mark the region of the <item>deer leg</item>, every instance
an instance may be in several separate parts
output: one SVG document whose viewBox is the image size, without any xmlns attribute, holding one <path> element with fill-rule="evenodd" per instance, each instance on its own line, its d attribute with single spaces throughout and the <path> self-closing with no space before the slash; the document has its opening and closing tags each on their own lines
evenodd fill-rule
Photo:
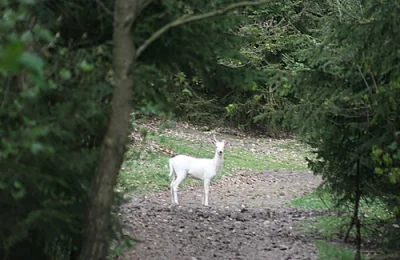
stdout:
<svg viewBox="0 0 400 260">
<path fill-rule="evenodd" d="M 205 179 L 204 182 L 204 199 L 203 204 L 204 206 L 208 206 L 208 200 L 209 192 L 209 188 L 211 180 L 209 179 Z"/>
<path fill-rule="evenodd" d="M 179 186 L 182 181 L 186 178 L 187 174 L 186 172 L 177 172 L 175 181 L 171 184 L 172 187 L 173 199 L 176 204 L 179 204 L 178 199 L 178 194 L 177 196 L 178 188 Z"/>
</svg>

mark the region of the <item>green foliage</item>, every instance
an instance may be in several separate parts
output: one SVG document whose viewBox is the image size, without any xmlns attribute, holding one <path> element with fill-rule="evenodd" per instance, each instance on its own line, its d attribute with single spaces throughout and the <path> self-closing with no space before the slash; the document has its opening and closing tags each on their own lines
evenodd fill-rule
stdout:
<svg viewBox="0 0 400 260">
<path fill-rule="evenodd" d="M 210 123 L 214 124 L 225 119 L 225 106 L 229 101 L 223 99 L 227 92 L 242 89 L 251 83 L 252 79 L 261 76 L 248 68 L 236 69 L 230 68 L 221 63 L 221 59 L 236 59 L 240 60 L 244 58 L 240 51 L 241 47 L 248 38 L 237 34 L 232 30 L 245 21 L 245 17 L 236 13 L 232 13 L 217 18 L 209 19 L 171 29 L 142 54 L 139 61 L 138 70 L 140 80 L 136 85 L 141 103 L 145 100 L 152 104 L 169 104 L 163 110 L 169 108 L 182 118 L 203 123 Z M 185 1 L 185 3 L 173 1 L 163 1 L 152 3 L 144 13 L 135 31 L 138 46 L 155 31 L 162 26 L 182 16 L 191 13 L 203 13 L 233 1 Z M 147 88 L 150 84 L 154 88 Z"/>
<path fill-rule="evenodd" d="M 275 126 L 282 125 L 282 120 L 271 115 L 291 102 L 286 97 L 282 97 L 282 89 L 280 85 L 287 78 L 278 71 L 285 65 L 282 61 L 284 51 L 291 52 L 295 47 L 294 41 L 301 42 L 305 37 L 293 30 L 286 30 L 286 26 L 290 27 L 289 23 L 284 24 L 285 29 L 277 34 L 280 26 L 274 19 L 282 21 L 290 16 L 281 17 L 288 10 L 288 5 L 272 4 L 267 7 L 243 8 L 218 19 L 218 23 L 213 19 L 202 21 L 172 29 L 152 45 L 141 57 L 138 69 L 141 79 L 137 86 L 139 92 L 147 96 L 141 96 L 139 103 L 147 99 L 153 106 L 166 101 L 178 117 L 199 123 L 216 125 L 227 124 L 244 128 L 258 127 L 273 132 Z M 217 2 L 220 6 L 233 1 L 204 1 L 200 3 L 196 1 L 177 2 L 173 1 L 162 1 L 163 5 L 151 4 L 143 16 L 135 31 L 135 36 L 138 40 L 138 46 L 154 31 L 161 26 L 181 16 L 192 12 L 201 13 L 214 9 Z M 263 23 L 272 21 L 272 29 Z M 267 45 L 272 41 L 276 43 L 272 49 Z M 156 88 L 148 88 L 149 84 Z M 273 66 L 267 65 L 273 62 Z"/>
<path fill-rule="evenodd" d="M 312 40 L 310 33 L 299 29 L 306 24 L 311 27 L 310 21 L 300 15 L 310 11 L 308 6 L 299 1 L 290 4 L 286 3 L 276 3 L 258 8 L 248 8 L 245 14 L 247 18 L 246 23 L 241 26 L 237 34 L 252 39 L 242 46 L 241 51 L 246 59 L 242 60 L 224 60 L 225 65 L 238 69 L 243 68 L 250 68 L 257 71 L 263 77 L 256 78 L 242 89 L 235 91 L 229 97 L 229 103 L 227 107 L 227 120 L 247 129 L 257 127 L 271 134 L 278 134 L 284 130 L 292 129 L 290 124 L 286 124 L 281 113 L 282 109 L 291 105 L 296 101 L 290 94 L 290 87 L 289 80 L 292 76 L 292 72 L 287 70 L 291 66 L 299 65 L 294 62 L 294 53 L 310 44 Z"/>
<path fill-rule="evenodd" d="M 312 192 L 302 196 L 295 198 L 291 201 L 288 204 L 288 206 L 301 208 L 312 209 L 333 209 L 334 207 L 337 203 L 337 201 L 333 200 L 332 194 L 330 192 L 326 187 L 320 187 L 318 188 Z"/>
<path fill-rule="evenodd" d="M 303 139 L 316 149 L 317 158 L 308 160 L 310 167 L 322 176 L 335 193 L 344 194 L 343 201 L 355 199 L 354 187 L 360 182 L 363 196 L 367 198 L 382 197 L 394 211 L 399 206 L 398 157 L 398 127 L 400 123 L 398 102 L 400 91 L 398 82 L 400 74 L 398 66 L 399 35 L 398 26 L 394 26 L 400 21 L 397 14 L 400 10 L 400 5 L 391 1 L 363 1 L 359 7 L 341 2 L 345 7 L 333 5 L 332 9 L 336 11 L 320 20 L 320 25 L 330 29 L 320 30 L 318 40 L 308 48 L 298 52 L 297 63 L 302 62 L 304 67 L 289 66 L 296 74 L 290 82 L 291 93 L 299 100 L 298 104 L 289 108 L 286 119 L 297 126 Z M 357 178 L 356 171 L 358 162 L 360 166 L 361 178 Z"/>
<path fill-rule="evenodd" d="M 317 248 L 318 252 L 318 259 L 321 260 L 334 260 L 338 259 L 345 260 L 353 260 L 355 255 L 353 251 L 339 247 L 325 241 L 321 240 L 317 240 L 316 243 Z"/>
<path fill-rule="evenodd" d="M 342 237 L 347 232 L 354 207 L 351 203 L 341 203 L 342 198 L 334 196 L 329 188 L 322 186 L 310 193 L 293 199 L 287 206 L 308 209 L 327 210 L 332 213 L 326 215 L 318 216 L 312 219 L 307 219 L 298 223 L 297 227 L 306 232 L 316 233 L 328 240 L 335 240 Z M 361 232 L 364 240 L 376 241 L 387 249 L 391 250 L 395 250 L 397 244 L 398 233 L 397 229 L 393 229 L 391 224 L 393 218 L 393 214 L 387 207 L 385 201 L 381 199 L 369 200 L 363 199 L 361 203 L 360 217 L 362 222 Z M 328 242 L 321 240 L 317 242 L 318 251 L 321 259 L 331 259 L 335 255 L 349 251 L 339 247 L 335 248 L 328 245 Z M 350 233 L 350 238 L 355 237 L 356 233 L 354 229 Z M 319 247 L 318 243 L 326 244 L 327 247 Z"/>
<path fill-rule="evenodd" d="M 339 215 L 346 214 L 350 215 L 353 209 L 353 205 L 349 202 L 345 203 L 342 203 L 343 196 L 334 196 L 331 189 L 326 186 L 321 186 L 310 193 L 293 199 L 287 206 L 309 209 L 323 209 L 337 212 Z M 365 217 L 371 219 L 368 221 L 379 220 L 389 221 L 393 216 L 392 212 L 388 210 L 383 199 L 379 198 L 374 200 L 364 199 L 360 202 L 361 206 L 361 215 Z"/>
<path fill-rule="evenodd" d="M 1 105 L 0 114 L 0 208 L 0 233 L 1 241 L 0 256 L 12 259 L 25 259 L 27 254 L 33 259 L 71 258 L 79 250 L 81 233 L 83 228 L 86 207 L 85 202 L 95 166 L 108 115 L 107 96 L 110 92 L 110 86 L 103 83 L 103 72 L 108 64 L 97 64 L 99 72 L 89 74 L 83 69 L 78 69 L 84 57 L 88 60 L 95 60 L 96 56 L 93 50 L 83 51 L 79 53 L 60 48 L 49 49 L 45 47 L 55 43 L 58 39 L 39 22 L 33 23 L 31 19 L 31 6 L 24 4 L 26 0 L 18 5 L 4 5 L 0 12 L 0 27 L 2 31 L 0 35 L 0 81 Z"/>
<path fill-rule="evenodd" d="M 383 226 L 392 223 L 394 219 L 391 213 L 397 216 L 398 221 L 400 200 L 398 145 L 399 140 L 397 132 L 400 124 L 398 99 L 400 93 L 398 84 L 400 73 L 398 65 L 399 49 L 399 29 L 395 24 L 399 22 L 397 14 L 400 10 L 400 5 L 391 1 L 363 1 L 359 7 L 341 2 L 346 8 L 334 6 L 333 10 L 347 11 L 345 12 L 333 12 L 332 17 L 326 16 L 319 22 L 327 29 L 319 31 L 318 40 L 308 48 L 298 52 L 296 63 L 303 62 L 303 67 L 293 66 L 289 68 L 297 73 L 291 78 L 290 85 L 291 93 L 298 99 L 299 103 L 289 108 L 286 119 L 300 130 L 301 138 L 316 149 L 316 159 L 309 159 L 309 165 L 313 171 L 321 175 L 334 194 L 341 194 L 339 201 L 342 206 L 348 207 L 348 203 L 354 203 L 357 197 L 355 187 L 360 184 L 362 201 L 360 215 L 362 226 L 361 231 L 363 236 L 384 232 Z M 346 231 L 346 226 L 338 225 L 338 219 L 333 220 L 328 218 L 320 219 L 314 227 L 327 234 Z M 379 216 L 382 211 L 373 207 L 373 214 L 369 213 L 371 203 L 364 202 L 381 202 L 380 208 L 391 211 L 384 213 L 392 218 L 382 220 Z M 399 234 L 395 232 L 388 240 L 397 241 Z M 344 215 L 343 223 L 349 223 L 350 215 Z M 360 177 L 356 176 L 359 164 Z"/>
<path fill-rule="evenodd" d="M 301 14 L 311 9 L 300 1 L 295 4 L 274 3 L 263 7 L 242 8 L 224 16 L 184 25 L 170 30 L 148 48 L 141 56 L 135 70 L 136 75 L 135 92 L 133 103 L 136 110 L 143 114 L 167 114 L 171 111 L 181 118 L 203 124 L 219 125 L 226 124 L 248 129 L 256 127 L 274 134 L 279 134 L 281 129 L 286 130 L 290 129 L 290 125 L 285 123 L 279 113 L 281 109 L 291 104 L 293 100 L 285 96 L 289 91 L 287 82 L 289 77 L 284 70 L 293 60 L 292 53 L 310 42 L 308 32 L 304 33 L 297 28 L 310 21 Z M 102 55 L 103 60 L 110 60 L 110 46 L 112 17 L 100 6 L 95 3 L 83 3 L 77 0 L 67 2 L 50 0 L 42 1 L 35 9 L 43 21 L 58 21 L 45 23 L 54 33 L 62 34 L 57 44 L 73 49 L 103 44 Z M 138 47 L 159 28 L 179 17 L 192 13 L 203 13 L 233 2 L 229 0 L 190 1 L 180 2 L 166 1 L 152 1 L 137 21 L 134 33 L 135 43 Z M 112 0 L 102 1 L 105 7 L 112 10 Z M 226 110 L 230 105 L 234 105 L 231 110 Z M 112 72 L 108 76 L 112 83 Z"/>
<path fill-rule="evenodd" d="M 134 190 L 142 191 L 166 189 L 169 185 L 168 170 L 167 166 L 168 164 L 168 156 L 159 152 L 142 151 L 144 150 L 142 149 L 138 151 L 133 148 L 127 151 L 123 166 L 119 174 L 119 180 L 118 189 L 119 191 L 128 192 Z"/>
</svg>

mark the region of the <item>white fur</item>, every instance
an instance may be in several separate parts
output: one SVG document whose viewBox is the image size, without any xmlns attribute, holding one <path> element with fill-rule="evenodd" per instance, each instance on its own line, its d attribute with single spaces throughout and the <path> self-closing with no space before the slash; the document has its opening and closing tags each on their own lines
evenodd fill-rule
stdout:
<svg viewBox="0 0 400 260">
<path fill-rule="evenodd" d="M 209 187 L 212 179 L 215 177 L 222 167 L 223 163 L 224 153 L 224 148 L 229 145 L 229 142 L 227 141 L 218 142 L 214 137 L 212 143 L 216 148 L 215 154 L 214 158 L 210 159 L 206 158 L 195 158 L 190 156 L 184 155 L 178 155 L 170 159 L 169 160 L 170 177 L 171 175 L 173 177 L 170 185 L 171 189 L 171 195 L 172 203 L 178 204 L 178 197 L 177 193 L 179 184 L 187 177 L 190 177 L 196 179 L 203 180 L 204 184 L 204 190 L 203 205 L 208 206 L 208 201 Z"/>
</svg>

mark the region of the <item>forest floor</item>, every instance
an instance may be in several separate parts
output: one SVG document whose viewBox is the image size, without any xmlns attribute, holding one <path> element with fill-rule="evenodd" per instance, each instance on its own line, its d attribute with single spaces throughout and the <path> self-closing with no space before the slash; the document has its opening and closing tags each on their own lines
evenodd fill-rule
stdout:
<svg viewBox="0 0 400 260">
<path fill-rule="evenodd" d="M 322 182 L 308 170 L 272 169 L 248 170 L 242 168 L 232 175 L 224 175 L 214 181 L 210 188 L 210 207 L 201 206 L 203 186 L 201 182 L 196 182 L 192 185 L 182 186 L 179 191 L 180 206 L 171 206 L 170 191 L 166 188 L 157 191 L 142 193 L 134 193 L 131 199 L 121 206 L 123 214 L 123 221 L 126 226 L 125 233 L 138 241 L 133 247 L 124 253 L 120 259 L 144 260 L 149 259 L 186 259 L 190 260 L 211 259 L 244 259 L 248 260 L 265 259 L 317 259 L 315 235 L 300 231 L 301 220 L 312 218 L 323 213 L 313 210 L 297 209 L 286 205 L 294 198 L 309 193 Z M 243 148 L 255 153 L 276 151 L 277 158 L 288 159 L 286 155 L 279 155 L 279 148 L 287 141 L 277 139 L 260 142 L 258 137 L 246 137 L 246 141 L 242 142 L 243 136 L 217 133 L 218 139 L 229 139 L 232 146 L 241 144 Z M 208 139 L 210 134 L 190 127 L 178 125 L 172 129 L 167 129 L 166 136 L 183 136 L 190 139 Z M 224 165 L 231 163 L 226 156 Z"/>
</svg>

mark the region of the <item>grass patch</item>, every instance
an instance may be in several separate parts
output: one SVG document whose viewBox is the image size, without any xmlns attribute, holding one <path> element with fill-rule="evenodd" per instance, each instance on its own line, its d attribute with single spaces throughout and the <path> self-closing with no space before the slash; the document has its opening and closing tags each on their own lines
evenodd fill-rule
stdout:
<svg viewBox="0 0 400 260">
<path fill-rule="evenodd" d="M 349 203 L 343 203 L 338 206 L 338 198 L 335 198 L 327 187 L 319 187 L 312 192 L 295 198 L 287 204 L 287 206 L 301 208 L 305 209 L 328 210 L 340 212 L 340 215 L 350 215 L 353 211 L 353 206 Z M 388 210 L 386 204 L 381 201 L 382 200 L 376 199 L 373 201 L 369 201 L 365 199 L 360 200 L 360 217 L 366 220 L 370 219 L 382 221 L 393 218 L 393 214 Z"/>
<path fill-rule="evenodd" d="M 315 220 L 307 220 L 301 223 L 302 229 L 308 232 L 317 232 L 326 237 L 330 237 L 345 233 L 350 221 L 353 211 L 353 205 L 346 203 L 337 206 L 337 201 L 327 187 L 319 187 L 311 193 L 298 197 L 289 202 L 286 206 L 308 209 L 324 210 L 329 210 L 337 213 L 337 216 L 320 216 L 315 218 Z M 360 203 L 360 219 L 363 225 L 361 231 L 363 237 L 370 237 L 376 235 L 376 229 L 382 222 L 389 221 L 394 215 L 389 211 L 384 203 L 378 200 L 372 201 L 362 200 Z M 355 230 L 354 227 L 350 235 L 355 237 Z"/>
<path fill-rule="evenodd" d="M 335 205 L 335 203 L 333 199 L 331 194 L 327 188 L 323 187 L 319 187 L 312 192 L 295 198 L 287 204 L 287 206 L 292 207 L 294 207 L 306 209 L 314 209 L 318 210 L 327 209 L 333 209 Z"/>
<path fill-rule="evenodd" d="M 351 250 L 336 246 L 333 245 L 325 241 L 321 240 L 316 240 L 316 245 L 318 253 L 318 259 L 321 260 L 353 260 L 355 255 L 355 253 Z"/>
<path fill-rule="evenodd" d="M 312 220 L 306 220 L 301 223 L 301 230 L 305 232 L 316 232 L 322 235 L 327 238 L 330 238 L 339 235 L 344 234 L 345 230 L 349 223 L 350 219 L 345 217 L 331 216 L 319 216 Z"/>
<path fill-rule="evenodd" d="M 151 190 L 159 190 L 167 188 L 169 183 L 168 170 L 166 166 L 169 158 L 160 152 L 140 151 L 133 149 L 126 152 L 125 159 L 120 171 L 117 189 L 124 192 L 136 190 L 140 191 Z"/>
<path fill-rule="evenodd" d="M 353 206 L 349 203 L 345 203 L 337 207 L 337 201 L 327 187 L 320 187 L 311 193 L 293 199 L 287 206 L 307 209 L 326 210 L 337 213 L 333 216 L 329 215 L 319 216 L 312 219 L 307 219 L 297 224 L 296 227 L 304 232 L 308 232 L 317 233 L 328 239 L 335 237 L 342 237 L 348 229 L 353 211 Z M 385 227 L 384 223 L 389 223 L 393 218 L 393 214 L 388 210 L 386 205 L 382 201 L 378 200 L 372 201 L 362 200 L 360 203 L 360 219 L 362 224 L 361 231 L 361 235 L 363 239 L 370 238 L 377 238 L 378 234 L 383 234 Z M 316 241 L 319 259 L 354 259 L 354 253 L 350 250 L 335 246 L 323 241 Z M 355 239 L 356 231 L 354 227 L 350 233 L 350 239 Z"/>
<path fill-rule="evenodd" d="M 146 143 L 140 146 L 132 146 L 126 153 L 119 177 L 117 188 L 118 192 L 128 192 L 132 191 L 143 192 L 166 189 L 170 184 L 168 164 L 169 155 L 164 153 L 151 150 L 148 145 L 155 144 L 164 148 L 171 149 L 178 154 L 185 154 L 197 157 L 212 158 L 214 154 L 214 148 L 211 144 L 190 139 L 190 137 L 183 138 L 172 136 L 167 136 L 162 133 L 148 133 Z M 226 148 L 224 165 L 222 171 L 216 176 L 215 181 L 219 179 L 224 175 L 232 176 L 239 173 L 248 173 L 257 172 L 263 170 L 306 170 L 307 166 L 304 160 L 305 155 L 304 148 L 296 142 L 292 140 L 288 140 L 287 144 L 281 142 L 273 147 L 274 153 L 270 153 L 270 148 L 264 149 L 268 152 L 260 152 L 256 153 L 243 147 L 233 145 Z M 200 182 L 189 178 L 182 183 L 182 186 L 200 184 Z"/>
</svg>

